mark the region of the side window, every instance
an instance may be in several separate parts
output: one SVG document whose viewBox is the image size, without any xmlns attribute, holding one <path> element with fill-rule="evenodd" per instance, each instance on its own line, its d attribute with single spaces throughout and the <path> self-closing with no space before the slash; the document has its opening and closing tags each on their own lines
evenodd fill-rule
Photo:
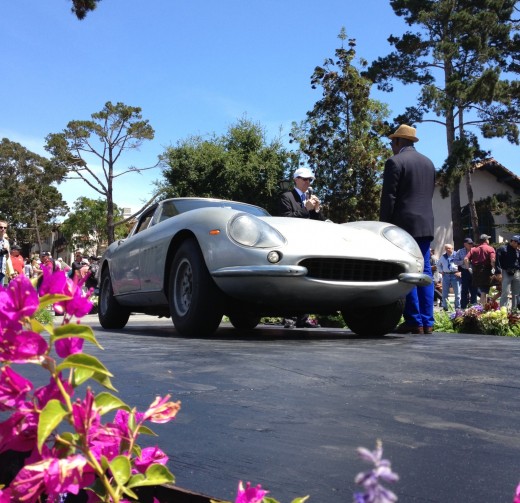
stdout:
<svg viewBox="0 0 520 503">
<path fill-rule="evenodd" d="M 153 211 L 148 213 L 142 217 L 141 218 L 135 231 L 134 234 L 136 234 L 148 228 L 150 222 L 153 216 Z"/>
<path fill-rule="evenodd" d="M 161 222 L 179 214 L 176 207 L 173 202 L 165 202 L 162 207 L 162 209 L 159 221 Z"/>
</svg>

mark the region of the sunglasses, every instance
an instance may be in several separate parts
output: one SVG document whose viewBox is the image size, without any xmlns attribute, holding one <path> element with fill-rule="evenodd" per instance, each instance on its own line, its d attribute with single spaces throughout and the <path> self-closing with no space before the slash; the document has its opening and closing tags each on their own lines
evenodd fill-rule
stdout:
<svg viewBox="0 0 520 503">
<path fill-rule="evenodd" d="M 308 178 L 298 177 L 304 181 L 310 182 L 314 179 L 312 178 Z"/>
<path fill-rule="evenodd" d="M 7 226 L 0 226 L 0 229 L 7 229 Z"/>
</svg>

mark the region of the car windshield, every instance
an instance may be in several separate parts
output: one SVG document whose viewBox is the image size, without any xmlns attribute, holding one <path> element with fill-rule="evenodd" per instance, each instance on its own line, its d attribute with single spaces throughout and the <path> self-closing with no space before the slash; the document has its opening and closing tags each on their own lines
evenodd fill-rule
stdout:
<svg viewBox="0 0 520 503">
<path fill-rule="evenodd" d="M 197 209 L 211 207 L 230 208 L 238 211 L 242 211 L 257 216 L 269 216 L 268 212 L 262 208 L 244 203 L 220 200 L 202 199 L 177 199 L 173 200 L 168 200 L 163 202 L 159 220 L 162 221 L 176 215 Z"/>
</svg>

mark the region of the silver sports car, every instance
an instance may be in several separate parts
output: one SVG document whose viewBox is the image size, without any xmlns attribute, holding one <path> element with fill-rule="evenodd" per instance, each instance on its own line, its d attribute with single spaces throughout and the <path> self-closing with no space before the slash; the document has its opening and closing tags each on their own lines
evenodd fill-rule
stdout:
<svg viewBox="0 0 520 503">
<path fill-rule="evenodd" d="M 261 207 L 231 201 L 202 198 L 177 198 L 162 201 L 148 208 L 141 216 L 127 238 L 111 244 L 102 258 L 99 270 L 99 321 L 104 328 L 124 328 L 132 312 L 172 317 L 176 330 L 187 337 L 213 334 L 226 314 L 235 328 L 252 330 L 263 316 L 287 316 L 307 313 L 330 314 L 340 311 L 349 328 L 360 335 L 377 336 L 390 332 L 399 322 L 403 309 L 405 296 L 414 286 L 431 284 L 431 278 L 423 272 L 423 258 L 415 240 L 403 230 L 393 225 L 372 221 L 339 224 L 314 220 L 271 216 Z"/>
</svg>

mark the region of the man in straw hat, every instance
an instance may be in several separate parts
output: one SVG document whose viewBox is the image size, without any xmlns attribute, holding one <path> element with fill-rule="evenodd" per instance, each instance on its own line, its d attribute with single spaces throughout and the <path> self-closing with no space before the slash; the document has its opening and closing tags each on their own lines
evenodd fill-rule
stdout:
<svg viewBox="0 0 520 503">
<path fill-rule="evenodd" d="M 408 232 L 417 242 L 424 258 L 424 272 L 432 276 L 430 261 L 430 246 L 434 233 L 434 222 L 432 202 L 435 183 L 435 169 L 431 160 L 415 150 L 414 145 L 419 140 L 416 135 L 416 129 L 407 125 L 400 125 L 396 131 L 389 136 L 394 155 L 386 161 L 384 170 L 380 212 L 380 220 L 397 225 Z M 394 333 L 432 334 L 434 321 L 433 312 L 434 284 L 426 286 L 416 287 L 406 296 L 404 315 L 405 322 L 396 329 Z"/>
</svg>

